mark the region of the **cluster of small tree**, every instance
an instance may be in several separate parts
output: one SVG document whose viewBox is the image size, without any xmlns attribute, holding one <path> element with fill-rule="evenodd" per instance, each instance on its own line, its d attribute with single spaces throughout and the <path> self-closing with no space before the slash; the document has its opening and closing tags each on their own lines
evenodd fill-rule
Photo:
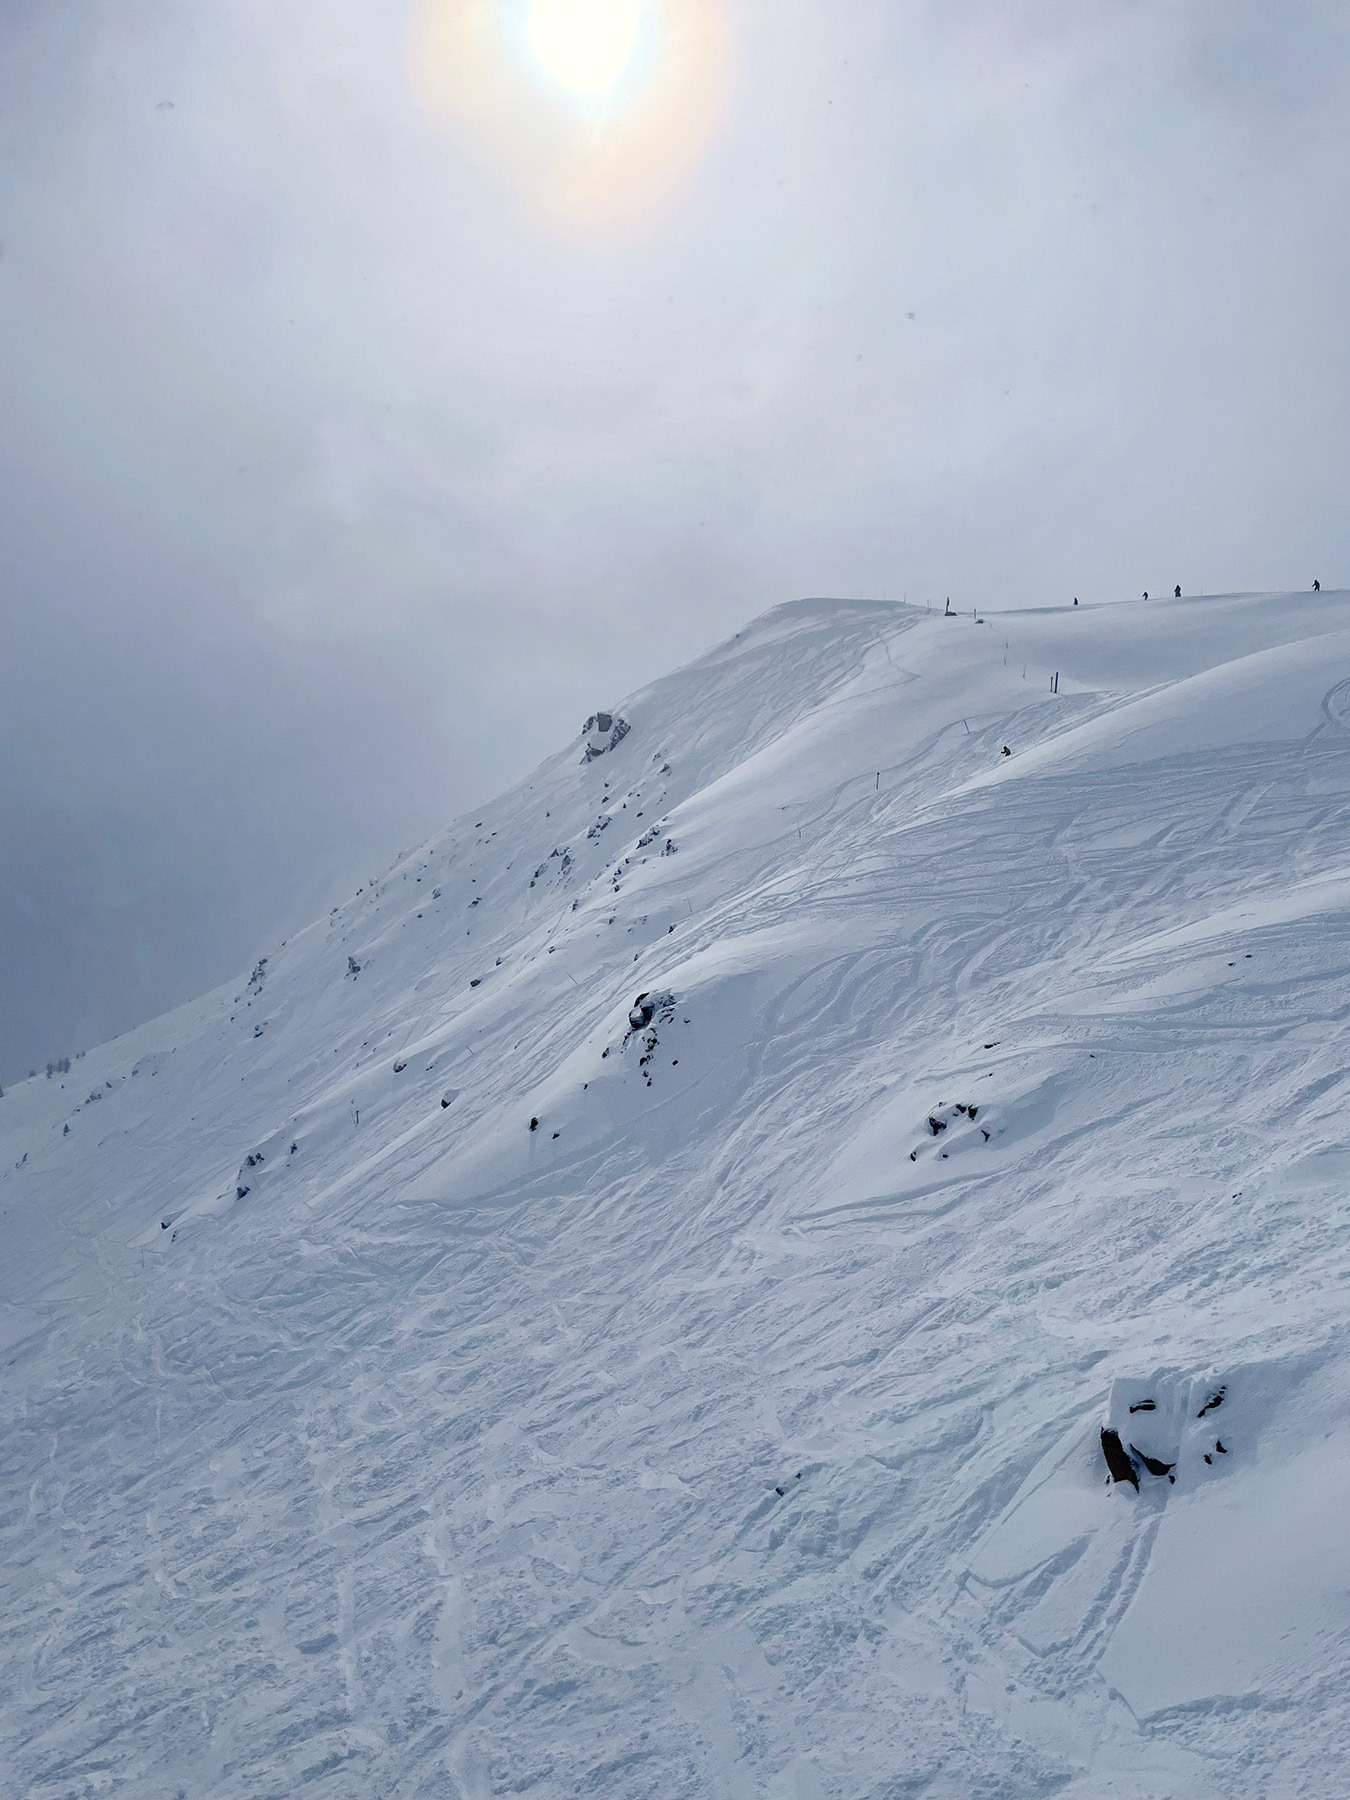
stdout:
<svg viewBox="0 0 1350 1800">
<path fill-rule="evenodd" d="M 46 1076 L 49 1080 L 54 1074 L 64 1074 L 69 1072 L 71 1067 L 71 1061 L 69 1057 L 64 1057 L 55 1061 L 49 1061 L 46 1065 Z"/>
</svg>

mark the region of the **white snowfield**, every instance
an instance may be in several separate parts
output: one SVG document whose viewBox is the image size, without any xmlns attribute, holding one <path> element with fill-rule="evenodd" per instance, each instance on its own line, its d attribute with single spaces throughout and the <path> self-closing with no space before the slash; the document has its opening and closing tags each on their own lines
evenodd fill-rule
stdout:
<svg viewBox="0 0 1350 1800">
<path fill-rule="evenodd" d="M 4 1328 L 0 1792 L 17 1800 L 569 1797 L 812 1800 L 1338 1797 L 1350 1777 L 1350 593 L 1229 597 L 957 617 L 860 601 L 787 604 L 691 666 L 593 717 L 565 751 L 219 991 L 0 1100 Z M 1107 1477 L 1102 1427 L 1117 1429 L 1139 1486 Z"/>
</svg>

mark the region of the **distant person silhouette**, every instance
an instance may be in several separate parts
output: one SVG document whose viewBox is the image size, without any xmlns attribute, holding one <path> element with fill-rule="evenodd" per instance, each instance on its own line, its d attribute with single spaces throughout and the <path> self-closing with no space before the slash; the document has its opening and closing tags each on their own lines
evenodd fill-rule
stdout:
<svg viewBox="0 0 1350 1800">
<path fill-rule="evenodd" d="M 1144 601 L 1148 600 L 1149 596 L 1148 592 L 1144 590 L 1142 597 Z"/>
<path fill-rule="evenodd" d="M 1181 597 L 1182 591 L 1180 584 L 1175 586 L 1174 593 L 1174 597 Z"/>
<path fill-rule="evenodd" d="M 1073 600 L 1073 606 L 1077 607 L 1079 604 L 1078 598 L 1075 596 Z"/>
<path fill-rule="evenodd" d="M 1320 592 L 1320 580 L 1314 579 L 1312 591 L 1316 592 Z"/>
</svg>

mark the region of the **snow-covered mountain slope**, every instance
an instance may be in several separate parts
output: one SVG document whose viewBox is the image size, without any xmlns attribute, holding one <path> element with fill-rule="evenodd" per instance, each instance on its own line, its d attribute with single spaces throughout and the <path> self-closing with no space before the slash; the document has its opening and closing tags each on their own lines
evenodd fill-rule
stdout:
<svg viewBox="0 0 1350 1800">
<path fill-rule="evenodd" d="M 916 1796 L 1327 1796 L 1343 1792 L 1350 1739 L 1350 1132 L 1344 1019 L 1350 1003 L 1350 594 L 1256 596 L 954 618 L 863 602 L 793 603 L 605 716 L 526 782 L 400 863 L 232 986 L 7 1094 L 1 1103 L 4 1355 L 3 1793 L 26 1797 L 599 1795 L 784 1800 Z M 1140 1483 L 1108 1480 L 1104 1425 Z"/>
</svg>

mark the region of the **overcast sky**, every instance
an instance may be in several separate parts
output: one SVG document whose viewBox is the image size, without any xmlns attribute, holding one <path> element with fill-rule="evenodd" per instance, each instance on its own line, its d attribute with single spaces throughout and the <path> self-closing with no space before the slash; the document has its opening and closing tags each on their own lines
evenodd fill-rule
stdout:
<svg viewBox="0 0 1350 1800">
<path fill-rule="evenodd" d="M 530 48 L 530 0 L 240 0 L 0 1 L 0 579 L 4 608 L 0 1079 L 97 1041 L 225 977 L 460 810 L 518 777 L 601 707 L 784 598 L 824 593 L 1022 604 L 1157 591 L 1346 584 L 1350 429 L 1350 8 L 1339 0 L 647 0 L 620 79 L 597 96 L 566 88 Z"/>
</svg>

